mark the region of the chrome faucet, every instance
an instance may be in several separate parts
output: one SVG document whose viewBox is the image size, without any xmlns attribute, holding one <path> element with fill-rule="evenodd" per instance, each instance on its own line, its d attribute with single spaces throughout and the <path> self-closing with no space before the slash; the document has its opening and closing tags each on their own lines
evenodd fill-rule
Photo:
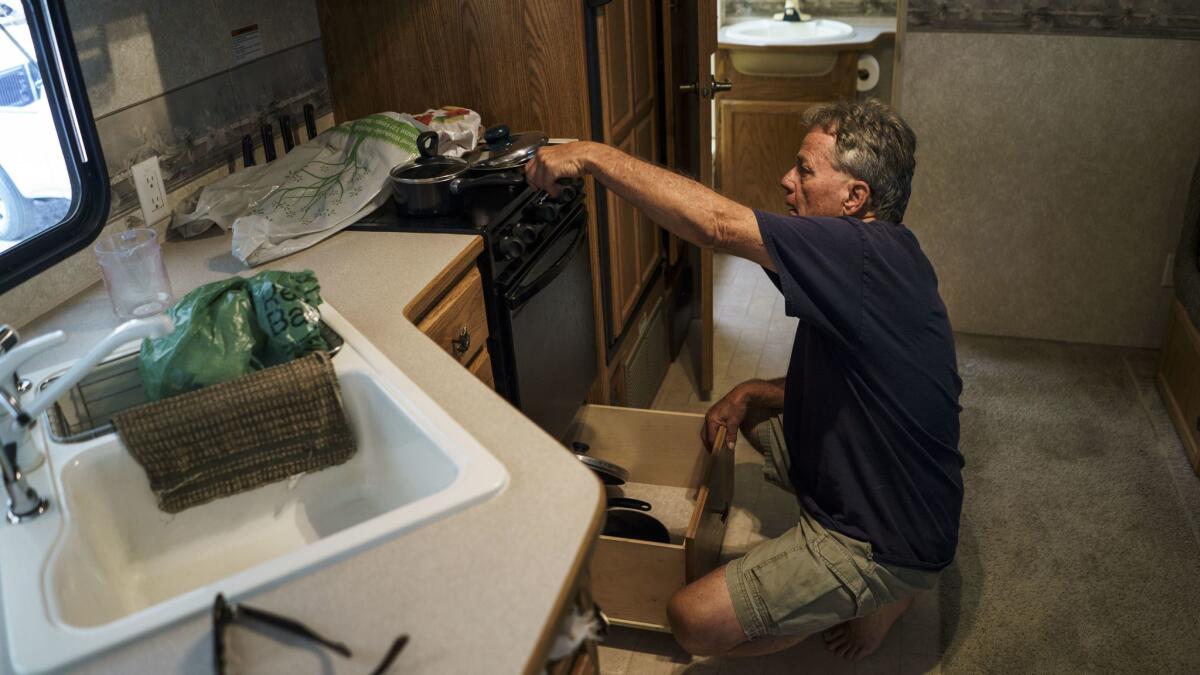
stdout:
<svg viewBox="0 0 1200 675">
<path fill-rule="evenodd" d="M 799 0 L 786 0 L 783 13 L 775 16 L 776 19 L 788 22 L 798 22 L 811 20 L 812 16 L 801 12 Z"/>
<path fill-rule="evenodd" d="M 174 323 L 168 315 L 157 316 L 125 322 L 100 341 L 51 385 L 36 395 L 32 401 L 21 404 L 19 394 L 23 389 L 15 370 L 31 357 L 49 348 L 63 344 L 67 339 L 63 331 L 55 331 L 21 344 L 17 332 L 8 326 L 0 325 L 0 416 L 0 466 L 7 495 L 7 520 L 15 524 L 36 517 L 47 510 L 50 503 L 28 484 L 18 461 L 18 449 L 29 441 L 29 431 L 38 416 L 81 380 L 104 358 L 119 346 L 135 339 L 160 337 L 174 330 Z"/>
</svg>

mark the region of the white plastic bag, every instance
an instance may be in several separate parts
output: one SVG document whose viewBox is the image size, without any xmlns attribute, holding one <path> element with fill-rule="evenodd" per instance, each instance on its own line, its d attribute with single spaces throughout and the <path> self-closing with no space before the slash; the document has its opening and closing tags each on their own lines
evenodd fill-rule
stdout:
<svg viewBox="0 0 1200 675">
<path fill-rule="evenodd" d="M 232 254 L 251 267 L 302 250 L 349 226 L 383 204 L 390 197 L 389 172 L 394 166 L 411 161 L 416 155 L 416 137 L 430 128 L 410 116 L 386 111 L 333 127 L 273 162 L 244 169 L 204 187 L 193 212 L 176 214 L 170 228 L 184 237 L 196 236 L 214 225 L 233 232 Z"/>
<path fill-rule="evenodd" d="M 437 109 L 431 109 L 414 116 L 417 121 L 428 126 L 439 133 L 439 154 L 458 157 L 475 148 L 481 135 L 481 118 L 478 113 L 466 108 L 451 106 L 445 106 Z"/>
</svg>

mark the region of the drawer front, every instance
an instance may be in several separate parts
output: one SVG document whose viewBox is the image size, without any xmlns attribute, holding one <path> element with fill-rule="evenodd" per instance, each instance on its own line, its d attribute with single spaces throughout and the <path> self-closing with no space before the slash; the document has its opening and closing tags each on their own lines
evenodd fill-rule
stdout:
<svg viewBox="0 0 1200 675">
<path fill-rule="evenodd" d="M 494 381 L 494 377 L 489 353 L 486 348 L 481 350 L 468 367 L 470 372 L 493 389 L 495 388 Z"/>
<path fill-rule="evenodd" d="M 589 455 L 618 463 L 629 470 L 631 482 L 695 489 L 695 503 L 682 541 L 667 544 L 606 536 L 599 537 L 592 559 L 593 592 L 596 602 L 614 624 L 652 630 L 669 631 L 665 606 L 676 591 L 717 567 L 733 488 L 733 451 L 724 448 L 723 434 L 717 441 L 713 454 L 704 449 L 698 433 L 704 416 L 602 406 L 586 406 L 566 438 L 585 442 L 590 446 Z"/>
<path fill-rule="evenodd" d="M 686 578 L 689 583 L 698 579 L 718 566 L 727 521 L 732 502 L 734 478 L 734 451 L 725 448 L 725 432 L 722 428 L 718 433 L 707 477 L 698 494 L 697 504 L 685 543 L 686 557 Z"/>
<path fill-rule="evenodd" d="M 485 345 L 488 334 L 483 290 L 480 272 L 476 267 L 472 267 L 451 288 L 443 298 L 418 322 L 418 328 L 432 339 L 448 353 L 465 366 L 476 356 Z"/>
</svg>

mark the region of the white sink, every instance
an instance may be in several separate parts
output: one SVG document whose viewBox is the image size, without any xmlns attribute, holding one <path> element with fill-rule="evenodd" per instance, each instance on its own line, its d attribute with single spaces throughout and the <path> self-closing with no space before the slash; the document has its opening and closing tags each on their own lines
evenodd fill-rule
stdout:
<svg viewBox="0 0 1200 675">
<path fill-rule="evenodd" d="M 721 29 L 719 42 L 732 45 L 753 46 L 798 46 L 815 45 L 843 41 L 854 35 L 854 29 L 850 25 L 836 20 L 818 19 L 800 22 L 792 22 L 770 19 L 762 19 L 732 24 Z"/>
<path fill-rule="evenodd" d="M 172 514 L 159 511 L 144 473 L 113 433 L 75 445 L 51 442 L 42 419 L 34 439 L 47 454 L 47 463 L 28 477 L 32 485 L 52 502 L 49 512 L 27 523 L 0 526 L 0 572 L 9 655 L 17 672 L 41 672 L 62 667 L 193 614 L 209 610 L 216 592 L 236 597 L 282 579 L 304 573 L 480 502 L 501 491 L 509 477 L 503 466 L 330 307 L 322 305 L 323 320 L 346 341 L 333 361 L 359 451 L 347 463 Z M 62 370 L 62 366 L 32 376 L 35 382 Z"/>
<path fill-rule="evenodd" d="M 719 31 L 719 45 L 729 51 L 734 68 L 740 72 L 759 77 L 807 77 L 824 75 L 830 72 L 836 63 L 839 46 L 854 36 L 855 30 L 851 25 L 835 20 L 821 19 L 799 22 L 789 22 L 772 19 L 761 19 L 727 25 Z M 816 48 L 798 51 L 796 47 Z"/>
</svg>

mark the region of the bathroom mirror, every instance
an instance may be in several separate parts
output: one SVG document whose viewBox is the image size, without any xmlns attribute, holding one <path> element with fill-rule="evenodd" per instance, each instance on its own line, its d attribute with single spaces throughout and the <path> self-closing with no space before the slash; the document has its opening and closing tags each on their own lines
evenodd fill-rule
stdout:
<svg viewBox="0 0 1200 675">
<path fill-rule="evenodd" d="M 108 178 L 62 0 L 0 0 L 0 294 L 91 243 L 102 228 L 109 209 Z"/>
</svg>

